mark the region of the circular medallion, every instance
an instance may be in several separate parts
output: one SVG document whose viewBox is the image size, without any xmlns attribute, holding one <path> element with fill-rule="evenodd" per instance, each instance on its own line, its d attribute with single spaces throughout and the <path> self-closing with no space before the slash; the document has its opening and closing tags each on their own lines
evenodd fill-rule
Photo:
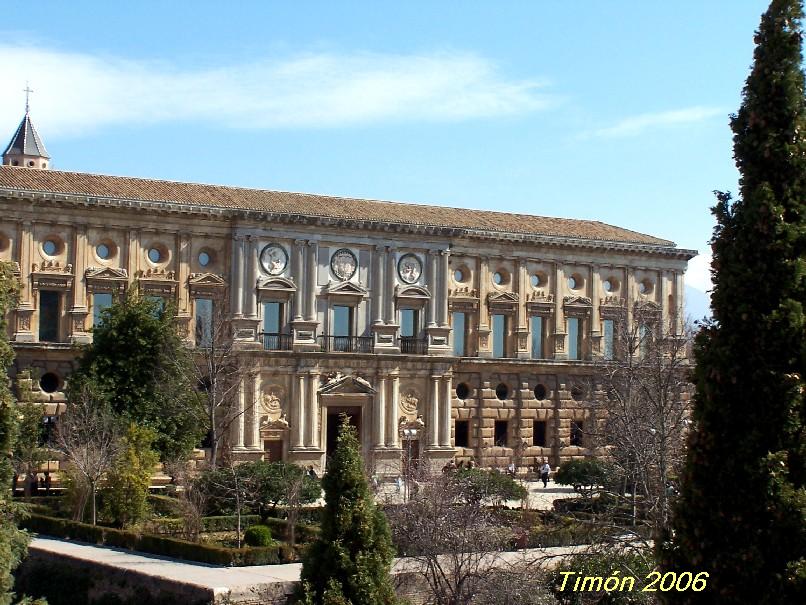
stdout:
<svg viewBox="0 0 806 605">
<path fill-rule="evenodd" d="M 339 278 L 343 280 L 348 280 L 354 275 L 357 268 L 357 261 L 355 256 L 349 249 L 343 248 L 336 251 L 331 258 L 331 268 L 334 274 Z"/>
<path fill-rule="evenodd" d="M 275 244 L 269 244 L 263 248 L 260 254 L 260 262 L 265 272 L 271 275 L 280 275 L 285 269 L 288 262 L 288 256 L 286 252 L 282 247 Z"/>
<path fill-rule="evenodd" d="M 408 284 L 416 283 L 422 273 L 422 266 L 420 261 L 416 255 L 410 253 L 402 256 L 398 263 L 398 273 L 401 280 Z"/>
</svg>

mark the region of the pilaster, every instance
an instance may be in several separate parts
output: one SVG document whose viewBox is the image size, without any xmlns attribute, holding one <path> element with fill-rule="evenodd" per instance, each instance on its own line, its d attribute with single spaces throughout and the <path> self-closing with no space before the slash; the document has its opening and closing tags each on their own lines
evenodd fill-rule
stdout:
<svg viewBox="0 0 806 605">
<path fill-rule="evenodd" d="M 19 259 L 21 288 L 20 295 L 20 300 L 15 313 L 16 317 L 14 337 L 14 342 L 31 342 L 35 340 L 31 327 L 34 308 L 32 299 L 31 284 L 31 269 L 33 250 L 33 226 L 31 221 L 24 221 L 19 224 L 18 231 L 19 252 L 17 258 Z"/>
<path fill-rule="evenodd" d="M 372 441 L 374 448 L 379 449 L 386 448 L 385 427 L 387 379 L 386 375 L 379 375 L 377 378 L 377 387 L 374 400 L 373 413 L 373 422 Z"/>
<path fill-rule="evenodd" d="M 88 237 L 86 225 L 79 225 L 74 228 L 73 249 L 73 256 L 74 274 L 72 292 L 72 307 L 69 312 L 70 316 L 69 328 L 70 332 L 69 338 L 71 343 L 78 344 L 88 344 L 91 340 L 91 336 L 86 330 L 86 319 L 89 311 L 86 291 L 85 276 L 87 265 Z"/>
</svg>

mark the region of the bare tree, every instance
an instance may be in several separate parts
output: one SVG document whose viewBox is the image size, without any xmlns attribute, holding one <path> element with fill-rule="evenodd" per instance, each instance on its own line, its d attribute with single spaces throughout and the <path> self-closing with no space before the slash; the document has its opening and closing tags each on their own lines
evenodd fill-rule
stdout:
<svg viewBox="0 0 806 605">
<path fill-rule="evenodd" d="M 389 509 L 388 514 L 395 541 L 404 556 L 409 557 L 414 564 L 414 569 L 423 575 L 431 591 L 432 602 L 438 605 L 469 605 L 497 562 L 498 554 L 508 546 L 512 538 L 512 531 L 501 523 L 493 510 L 485 506 L 474 488 L 472 495 L 467 493 L 467 483 L 461 479 L 460 474 L 450 472 L 424 479 L 420 483 L 420 488 L 407 504 Z"/>
<path fill-rule="evenodd" d="M 245 369 L 235 347 L 235 340 L 226 303 L 227 295 L 214 299 L 209 315 L 205 316 L 197 312 L 195 340 L 192 369 L 194 373 L 193 380 L 197 386 L 196 393 L 205 412 L 209 433 L 210 457 L 210 466 L 215 469 L 219 462 L 219 449 L 226 440 L 230 427 L 239 417 L 258 403 L 256 400 L 242 410 L 238 409 L 239 386 L 244 377 Z"/>
<path fill-rule="evenodd" d="M 629 492 L 633 524 L 637 522 L 639 505 L 644 519 L 655 533 L 661 530 L 669 523 L 670 501 L 674 491 L 672 481 L 684 459 L 685 434 L 689 423 L 689 351 L 690 329 L 678 334 L 663 325 L 657 309 L 637 307 L 630 325 L 623 317 L 615 321 L 612 358 L 599 363 L 595 379 L 602 395 L 595 400 L 598 422 L 589 433 L 597 445 L 604 446 L 623 483 L 618 496 Z"/>
<path fill-rule="evenodd" d="M 63 455 L 70 466 L 70 471 L 86 485 L 91 503 L 91 516 L 93 526 L 97 521 L 96 495 L 99 483 L 112 465 L 116 456 L 119 439 L 119 431 L 114 417 L 105 400 L 91 384 L 85 382 L 78 393 L 72 393 L 72 401 L 67 410 L 59 419 L 54 438 L 56 449 Z"/>
<path fill-rule="evenodd" d="M 172 478 L 177 490 L 177 500 L 183 524 L 182 533 L 184 539 L 196 542 L 204 528 L 203 519 L 207 502 L 207 495 L 203 489 L 199 489 L 195 483 L 195 474 L 191 468 L 192 462 L 186 461 L 171 461 L 166 464 L 166 471 Z"/>
</svg>

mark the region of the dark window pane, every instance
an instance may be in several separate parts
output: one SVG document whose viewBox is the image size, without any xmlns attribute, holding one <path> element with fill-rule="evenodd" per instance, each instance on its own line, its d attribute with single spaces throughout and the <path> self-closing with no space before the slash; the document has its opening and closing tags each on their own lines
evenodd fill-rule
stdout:
<svg viewBox="0 0 806 605">
<path fill-rule="evenodd" d="M 348 306 L 335 305 L 333 308 L 333 329 L 332 334 L 333 336 L 342 337 L 352 336 L 351 313 L 352 308 Z"/>
<path fill-rule="evenodd" d="M 455 447 L 469 447 L 469 421 L 465 420 L 457 420 L 455 423 Z"/>
<path fill-rule="evenodd" d="M 501 447 L 506 447 L 507 445 L 508 421 L 504 420 L 496 420 L 494 427 L 494 445 Z"/>
<path fill-rule="evenodd" d="M 414 337 L 418 335 L 418 312 L 414 309 L 405 308 L 400 310 L 400 333 L 401 337 Z"/>
<path fill-rule="evenodd" d="M 546 422 L 544 421 L 535 420 L 533 424 L 533 446 L 546 447 Z"/>
<path fill-rule="evenodd" d="M 570 445 L 575 446 L 583 446 L 583 421 L 572 421 L 571 424 Z"/>
<path fill-rule="evenodd" d="M 40 291 L 39 296 L 39 340 L 46 342 L 54 342 L 58 341 L 60 304 L 60 293 L 53 291 Z"/>
<path fill-rule="evenodd" d="M 164 312 L 166 303 L 165 298 L 160 296 L 150 295 L 145 298 L 151 301 L 156 304 L 155 310 L 155 314 L 158 316 Z"/>
<path fill-rule="evenodd" d="M 604 340 L 604 359 L 611 360 L 614 356 L 614 320 L 604 320 L 603 324 Z"/>
<path fill-rule="evenodd" d="M 580 336 L 579 323 L 579 318 L 567 318 L 568 336 L 568 358 L 572 360 L 576 360 L 580 359 L 580 353 L 579 340 Z"/>
</svg>

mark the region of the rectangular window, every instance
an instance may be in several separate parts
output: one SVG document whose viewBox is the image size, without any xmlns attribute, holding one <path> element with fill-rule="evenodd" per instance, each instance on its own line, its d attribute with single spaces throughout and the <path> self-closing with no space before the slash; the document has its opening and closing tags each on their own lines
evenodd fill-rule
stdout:
<svg viewBox="0 0 806 605">
<path fill-rule="evenodd" d="M 419 335 L 418 312 L 416 309 L 406 308 L 400 309 L 400 337 L 409 338 L 417 337 Z"/>
<path fill-rule="evenodd" d="M 113 297 L 111 293 L 97 292 L 92 295 L 93 311 L 93 326 L 99 326 L 102 322 L 102 314 L 103 310 L 109 308 L 113 303 Z"/>
<path fill-rule="evenodd" d="M 469 447 L 469 421 L 465 420 L 455 420 L 455 447 Z"/>
<path fill-rule="evenodd" d="M 641 324 L 639 327 L 639 358 L 644 359 L 647 355 L 649 344 L 650 344 L 651 334 L 650 328 L 645 324 Z"/>
<path fill-rule="evenodd" d="M 546 447 L 546 421 L 536 420 L 533 423 L 533 446 Z"/>
<path fill-rule="evenodd" d="M 604 353 L 604 358 L 611 361 L 614 357 L 614 320 L 603 320 Z"/>
<path fill-rule="evenodd" d="M 583 421 L 577 421 L 571 420 L 570 445 L 573 446 L 583 446 Z"/>
<path fill-rule="evenodd" d="M 506 356 L 506 341 L 507 317 L 502 314 L 496 314 L 492 316 L 493 348 L 492 357 L 497 358 L 502 358 Z"/>
<path fill-rule="evenodd" d="M 165 298 L 160 296 L 153 295 L 149 295 L 144 298 L 155 303 L 155 315 L 160 316 L 164 312 L 166 304 Z"/>
<path fill-rule="evenodd" d="M 504 420 L 496 420 L 494 427 L 494 445 L 500 447 L 507 447 L 508 421 Z"/>
<path fill-rule="evenodd" d="M 270 334 L 279 334 L 282 330 L 282 304 L 278 302 L 263 302 L 263 331 Z"/>
<path fill-rule="evenodd" d="M 531 355 L 533 359 L 543 359 L 543 318 L 540 316 L 532 316 L 530 319 L 531 343 Z"/>
<path fill-rule="evenodd" d="M 465 348 L 466 336 L 466 317 L 464 312 L 453 312 L 452 316 L 453 340 L 453 355 L 459 357 L 465 356 L 466 354 Z"/>
<path fill-rule="evenodd" d="M 347 337 L 352 336 L 352 306 L 333 305 L 333 327 L 332 336 Z"/>
<path fill-rule="evenodd" d="M 204 298 L 194 299 L 195 315 L 195 341 L 197 347 L 207 348 L 211 347 L 212 343 L 213 313 L 213 300 Z"/>
<path fill-rule="evenodd" d="M 568 344 L 568 358 L 571 360 L 579 360 L 581 357 L 581 337 L 580 320 L 579 318 L 569 317 L 567 320 Z"/>
<path fill-rule="evenodd" d="M 353 350 L 353 344 L 352 340 L 353 332 L 353 308 L 349 306 L 337 305 L 333 305 L 333 328 L 332 332 L 333 340 L 332 345 L 334 351 L 348 352 Z"/>
<path fill-rule="evenodd" d="M 39 340 L 43 342 L 57 342 L 59 337 L 60 292 L 43 290 L 39 292 Z"/>
</svg>

